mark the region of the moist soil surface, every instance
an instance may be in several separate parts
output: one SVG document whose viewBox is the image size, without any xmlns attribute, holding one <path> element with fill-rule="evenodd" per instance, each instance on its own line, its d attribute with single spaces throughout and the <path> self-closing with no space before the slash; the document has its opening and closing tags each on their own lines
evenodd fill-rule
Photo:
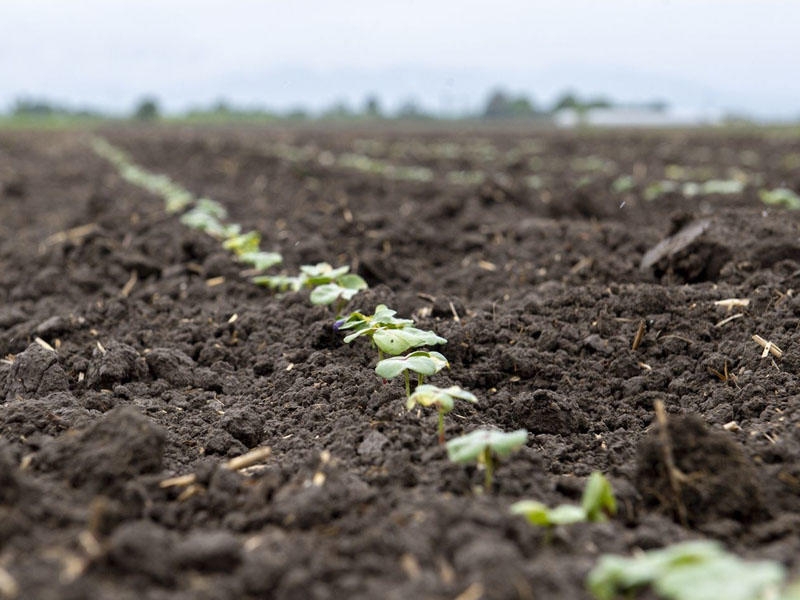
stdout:
<svg viewBox="0 0 800 600">
<path fill-rule="evenodd" d="M 437 439 L 434 410 L 406 410 L 403 384 L 375 376 L 376 351 L 364 340 L 344 345 L 329 308 L 310 305 L 307 292 L 277 295 L 250 282 L 250 275 L 217 241 L 164 211 L 164 200 L 124 181 L 113 166 L 92 152 L 89 135 L 81 132 L 0 132 L 0 570 L 0 598 L 48 599 L 463 598 L 588 598 L 584 578 L 602 553 L 629 553 L 698 537 L 715 539 L 745 558 L 781 560 L 796 577 L 800 568 L 800 297 L 800 234 L 796 213 L 760 202 L 759 189 L 800 188 L 800 140 L 777 132 L 566 132 L 184 128 L 103 130 L 102 134 L 139 164 L 227 207 L 232 221 L 262 234 L 262 249 L 282 252 L 287 273 L 313 262 L 348 265 L 371 285 L 347 307 L 370 312 L 381 302 L 449 340 L 440 348 L 452 367 L 429 379 L 438 386 L 459 385 L 478 396 L 479 404 L 459 406 L 446 418 L 448 439 L 480 427 L 529 430 L 528 445 L 500 463 L 487 494 L 479 466 L 452 464 Z M 513 501 L 577 502 L 591 472 L 602 471 L 613 484 L 620 510 L 610 521 L 543 530 L 508 512 Z M 682 183 L 734 178 L 744 184 L 734 193 L 694 193 Z M 266 445 L 271 456 L 241 471 L 224 467 L 225 461 Z M 668 453 L 685 476 L 675 490 L 664 466 Z M 356 169 L 353 155 L 368 156 L 394 168 Z M 653 183 L 678 180 L 678 187 L 653 198 Z M 192 474 L 194 481 L 164 488 L 164 479 Z M 424 176 L 403 177 L 401 167 L 423 167 Z M 659 400 L 669 417 L 663 429 L 655 417 Z M 765 355 L 754 334 L 780 349 Z"/>
</svg>

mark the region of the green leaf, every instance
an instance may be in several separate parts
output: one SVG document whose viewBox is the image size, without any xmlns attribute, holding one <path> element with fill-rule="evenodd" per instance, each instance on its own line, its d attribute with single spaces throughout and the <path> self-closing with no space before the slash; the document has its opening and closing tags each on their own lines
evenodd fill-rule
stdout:
<svg viewBox="0 0 800 600">
<path fill-rule="evenodd" d="M 348 335 L 343 339 L 344 343 L 349 343 L 361 336 L 371 336 L 373 332 L 372 328 L 365 327 L 356 331 Z M 340 329 L 344 329 L 341 326 Z"/>
<path fill-rule="evenodd" d="M 605 513 L 612 514 L 616 514 L 617 509 L 617 505 L 611 484 L 601 472 L 593 472 L 590 477 L 587 483 L 583 493 L 581 505 L 589 521 L 602 521 L 606 519 Z"/>
<path fill-rule="evenodd" d="M 368 286 L 365 280 L 357 274 L 346 274 L 336 278 L 336 283 L 341 287 L 358 291 L 366 289 Z"/>
<path fill-rule="evenodd" d="M 494 430 L 484 430 L 480 429 L 451 440 L 446 444 L 448 456 L 451 461 L 462 463 L 476 461 L 487 448 L 500 457 L 504 457 L 523 446 L 527 441 L 528 432 L 523 429 L 507 433 Z"/>
<path fill-rule="evenodd" d="M 785 577 L 784 569 L 780 564 L 773 562 L 745 562 L 732 555 L 723 555 L 710 560 L 692 564 L 681 565 L 659 575 L 652 586 L 662 596 L 679 600 L 751 600 L 762 598 L 765 591 L 780 585 Z"/>
<path fill-rule="evenodd" d="M 232 237 L 225 239 L 222 245 L 226 249 L 233 251 L 235 254 L 240 255 L 259 251 L 259 246 L 261 239 L 261 235 L 255 231 L 251 231 L 247 233 L 236 235 Z"/>
<path fill-rule="evenodd" d="M 410 319 L 401 319 L 394 317 L 396 311 L 388 309 L 385 305 L 381 304 L 376 307 L 374 314 L 369 316 L 359 312 L 354 312 L 350 314 L 339 328 L 341 330 L 354 329 L 358 330 L 367 329 L 372 329 L 369 333 L 370 337 L 378 328 L 402 328 L 409 325 L 413 325 L 414 321 Z M 349 341 L 345 338 L 345 342 Z"/>
<path fill-rule="evenodd" d="M 218 231 L 222 229 L 222 224 L 215 216 L 199 211 L 196 209 L 192 209 L 181 216 L 180 222 L 191 228 L 203 231 Z"/>
<path fill-rule="evenodd" d="M 282 262 L 282 257 L 279 253 L 273 252 L 255 251 L 257 252 L 245 252 L 239 255 L 239 260 L 244 263 L 253 265 L 254 268 L 260 270 L 265 270 Z"/>
<path fill-rule="evenodd" d="M 349 314 L 339 326 L 339 331 L 352 329 L 361 330 L 367 328 L 369 325 L 371 318 L 358 311 L 354 311 Z"/>
<path fill-rule="evenodd" d="M 241 226 L 238 224 L 222 224 L 220 229 L 208 230 L 208 233 L 220 239 L 228 239 L 238 235 L 241 233 Z"/>
<path fill-rule="evenodd" d="M 372 317 L 373 321 L 379 324 L 386 325 L 397 325 L 402 326 L 409 325 L 413 325 L 414 321 L 410 319 L 395 318 L 396 311 L 388 308 L 387 305 L 379 304 L 376 308 Z"/>
<path fill-rule="evenodd" d="M 623 193 L 627 192 L 631 190 L 635 187 L 635 182 L 632 176 L 628 175 L 622 175 L 615 180 L 612 184 L 612 191 L 616 193 Z"/>
<path fill-rule="evenodd" d="M 414 405 L 418 404 L 425 407 L 434 406 L 438 407 L 446 413 L 453 409 L 455 399 L 458 399 L 474 403 L 478 402 L 477 398 L 471 393 L 457 386 L 453 386 L 446 388 L 440 388 L 434 385 L 424 384 L 416 388 L 407 401 L 407 409 L 412 409 Z M 434 354 L 441 355 L 437 353 L 429 353 Z"/>
<path fill-rule="evenodd" d="M 528 521 L 532 524 L 540 526 L 549 526 L 573 524 L 587 521 L 587 515 L 581 506 L 564 504 L 552 509 L 548 507 L 544 504 L 536 501 L 527 500 L 515 503 L 511 507 L 511 513 L 524 515 Z"/>
<path fill-rule="evenodd" d="M 301 277 L 304 276 L 307 287 L 314 287 L 321 284 L 333 282 L 337 278 L 349 271 L 349 267 L 345 266 L 334 268 L 328 263 L 322 262 L 315 265 L 303 265 L 300 267 Z"/>
<path fill-rule="evenodd" d="M 800 209 L 800 196 L 792 190 L 788 188 L 776 188 L 778 189 L 768 190 L 764 189 L 760 190 L 759 195 L 761 201 L 766 204 L 771 205 L 781 206 L 791 210 L 795 210 Z"/>
<path fill-rule="evenodd" d="M 414 327 L 403 327 L 402 329 L 388 328 L 378 328 L 372 335 L 373 340 L 377 347 L 387 354 L 394 355 L 400 354 L 411 348 L 441 344 L 445 344 L 447 340 L 438 336 L 434 332 L 421 330 Z"/>
<path fill-rule="evenodd" d="M 418 351 L 405 356 L 396 356 L 379 361 L 375 369 L 376 373 L 381 377 L 385 379 L 391 379 L 399 375 L 404 371 L 409 370 L 425 376 L 433 375 L 449 365 L 448 361 L 444 356 L 437 352 L 432 352 Z"/>
<path fill-rule="evenodd" d="M 714 600 L 718 599 L 751 600 L 761 598 L 763 592 L 771 586 L 776 586 L 783 580 L 783 567 L 777 563 L 751 563 L 725 552 L 718 542 L 701 540 L 677 544 L 658 550 L 653 550 L 632 558 L 610 555 L 603 555 L 587 577 L 587 587 L 600 600 L 612 600 L 619 593 L 650 585 L 666 597 L 675 600 Z M 748 594 L 739 596 L 739 590 Z"/>
<path fill-rule="evenodd" d="M 335 283 L 328 283 L 317 286 L 313 289 L 310 295 L 310 302 L 315 305 L 330 305 L 338 299 L 350 300 L 359 290 L 355 289 L 350 289 L 342 287 Z"/>
<path fill-rule="evenodd" d="M 185 190 L 175 190 L 170 192 L 165 196 L 166 206 L 166 211 L 170 213 L 175 213 L 181 211 L 193 202 L 193 198 L 192 194 Z"/>
<path fill-rule="evenodd" d="M 228 215 L 227 211 L 223 205 L 209 198 L 202 198 L 197 200 L 194 210 L 207 215 L 212 216 L 218 219 L 226 219 Z"/>
<path fill-rule="evenodd" d="M 299 288 L 297 288 L 298 282 L 297 278 L 284 275 L 264 275 L 251 278 L 253 282 L 259 285 L 280 291 L 292 290 L 296 292 Z"/>
</svg>

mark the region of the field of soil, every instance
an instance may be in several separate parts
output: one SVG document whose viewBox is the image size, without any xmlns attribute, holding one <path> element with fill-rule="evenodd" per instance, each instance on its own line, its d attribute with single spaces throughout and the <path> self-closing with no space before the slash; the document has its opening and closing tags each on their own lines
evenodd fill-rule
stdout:
<svg viewBox="0 0 800 600">
<path fill-rule="evenodd" d="M 440 349 L 452 366 L 429 380 L 439 386 L 460 385 L 478 396 L 480 404 L 459 406 L 446 418 L 448 439 L 480 427 L 529 430 L 528 445 L 499 465 L 491 493 L 482 493 L 479 468 L 451 463 L 437 439 L 435 411 L 406 410 L 402 383 L 381 381 L 373 371 L 377 353 L 365 342 L 343 345 L 328 308 L 310 305 L 307 292 L 278 295 L 256 285 L 219 242 L 165 212 L 163 199 L 125 182 L 111 164 L 92 152 L 88 132 L 0 132 L 0 569 L 0 599 L 431 599 L 590 598 L 583 581 L 602 553 L 629 554 L 689 539 L 716 539 L 743 558 L 781 560 L 795 578 L 800 574 L 800 232 L 797 213 L 759 201 L 759 189 L 800 188 L 800 139 L 777 132 L 566 132 L 189 128 L 172 127 L 100 131 L 139 164 L 227 207 L 232 221 L 262 233 L 262 249 L 280 251 L 287 273 L 320 261 L 349 266 L 371 285 L 349 305 L 370 312 L 381 302 L 449 340 Z M 519 499 L 576 503 L 591 472 L 602 471 L 613 484 L 620 510 L 612 520 L 542 531 L 508 510 Z M 225 462 L 258 447 L 271 447 L 271 456 L 241 471 L 224 467 Z M 707 180 L 738 181 L 741 189 L 697 193 Z M 657 427 L 655 406 L 660 399 L 669 415 L 669 427 Z M 675 487 L 665 464 L 670 456 L 683 477 Z M 192 482 L 164 488 L 164 479 L 192 474 Z M 679 185 L 654 192 L 664 179 Z"/>
</svg>

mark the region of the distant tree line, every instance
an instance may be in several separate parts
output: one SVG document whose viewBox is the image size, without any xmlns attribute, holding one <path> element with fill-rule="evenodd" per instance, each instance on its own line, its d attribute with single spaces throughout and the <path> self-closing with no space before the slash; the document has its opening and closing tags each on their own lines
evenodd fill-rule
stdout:
<svg viewBox="0 0 800 600">
<path fill-rule="evenodd" d="M 99 117 L 103 116 L 101 112 L 90 108 L 79 108 L 77 109 L 54 103 L 42 99 L 20 98 L 12 105 L 10 112 L 11 116 L 42 117 L 59 116 L 82 117 Z"/>
<path fill-rule="evenodd" d="M 433 120 L 441 117 L 423 108 L 413 100 L 406 101 L 396 110 L 391 112 L 384 109 L 377 95 L 369 94 L 360 108 L 351 108 L 345 101 L 338 101 L 316 115 L 302 108 L 298 108 L 283 112 L 275 112 L 260 108 L 245 108 L 234 106 L 222 99 L 208 106 L 189 110 L 183 117 L 200 121 L 251 120 L 363 120 L 396 119 Z M 568 109 L 583 113 L 591 109 L 616 107 L 615 103 L 604 97 L 582 98 L 573 92 L 565 92 L 548 107 L 541 107 L 524 94 L 515 95 L 498 88 L 489 94 L 482 108 L 476 113 L 462 116 L 469 119 L 547 119 L 559 111 Z M 40 99 L 23 98 L 16 101 L 10 111 L 11 116 L 36 117 L 50 117 L 55 116 L 104 118 L 109 116 L 99 111 L 86 108 L 77 109 Z M 146 96 L 137 101 L 128 116 L 138 121 L 152 121 L 161 118 L 163 114 L 157 98 L 153 96 Z M 656 101 L 636 107 L 662 112 L 668 106 L 664 102 Z"/>
</svg>

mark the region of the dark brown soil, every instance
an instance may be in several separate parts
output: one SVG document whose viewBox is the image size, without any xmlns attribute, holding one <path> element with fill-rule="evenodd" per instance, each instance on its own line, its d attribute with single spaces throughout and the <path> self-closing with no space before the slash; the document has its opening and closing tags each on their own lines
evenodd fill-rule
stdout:
<svg viewBox="0 0 800 600">
<path fill-rule="evenodd" d="M 263 233 L 263 248 L 282 252 L 287 270 L 318 260 L 349 265 L 372 286 L 352 304 L 366 311 L 383 302 L 450 340 L 442 350 L 453 367 L 430 382 L 465 387 L 481 398 L 478 406 L 459 407 L 446 421 L 449 438 L 481 426 L 530 430 L 528 446 L 499 465 L 492 494 L 480 494 L 481 472 L 450 463 L 436 439 L 436 414 L 404 409 L 402 384 L 378 380 L 368 343 L 342 344 L 328 309 L 309 305 L 306 294 L 275 295 L 252 284 L 214 239 L 187 229 L 164 212 L 162 200 L 124 182 L 81 133 L 0 133 L 0 357 L 0 553 L 1 597 L 65 599 L 446 598 L 586 598 L 584 578 L 601 553 L 628 553 L 695 537 L 715 538 L 745 557 L 781 560 L 796 574 L 800 568 L 800 298 L 800 231 L 796 214 L 759 203 L 759 188 L 800 187 L 799 140 L 782 135 L 720 132 L 540 133 L 189 129 L 105 131 L 139 163 L 227 206 L 233 220 Z M 558 528 L 551 537 L 509 513 L 511 503 L 528 497 L 552 504 L 578 500 L 587 476 L 598 469 L 612 479 L 621 513 L 608 523 Z M 673 192 L 647 203 L 643 191 L 677 164 L 708 178 L 747 177 L 742 193 L 687 197 Z M 431 182 L 401 181 L 334 165 L 328 157 L 356 150 L 396 164 L 427 166 L 435 174 Z M 669 484 L 654 401 L 663 400 L 671 419 L 667 437 L 676 467 L 686 476 L 677 495 Z M 260 445 L 273 448 L 265 464 L 235 473 L 221 464 Z M 446 175 L 453 171 L 484 170 L 485 182 L 459 185 Z M 275 155 L 276 142 L 306 149 L 303 158 L 290 161 Z M 753 333 L 782 348 L 783 358 L 762 357 Z M 194 473 L 193 487 L 159 487 L 164 478 Z M 620 175 L 634 175 L 633 189 L 615 193 L 611 186 Z M 747 297 L 750 306 L 727 310 L 714 301 Z M 646 333 L 635 350 L 631 343 L 643 321 Z M 530 174 L 541 177 L 535 189 L 525 183 Z"/>
</svg>

